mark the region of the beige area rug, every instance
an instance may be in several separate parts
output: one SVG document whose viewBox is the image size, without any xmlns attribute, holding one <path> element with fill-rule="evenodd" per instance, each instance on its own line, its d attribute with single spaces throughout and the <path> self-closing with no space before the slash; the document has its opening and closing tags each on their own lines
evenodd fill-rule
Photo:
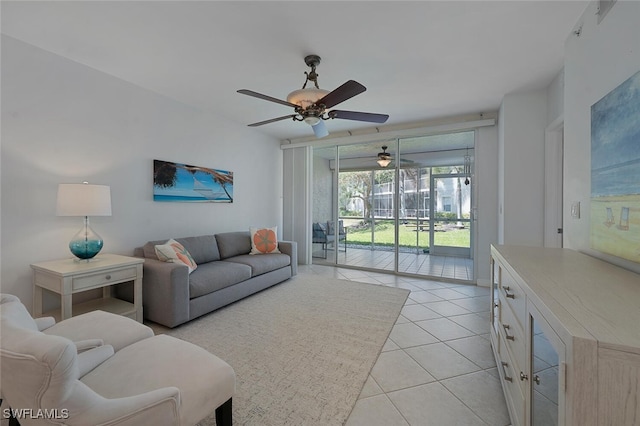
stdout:
<svg viewBox="0 0 640 426">
<path fill-rule="evenodd" d="M 298 276 L 205 316 L 173 329 L 152 325 L 156 334 L 165 333 L 199 345 L 229 363 L 236 372 L 237 386 L 233 401 L 234 424 L 267 426 L 284 425 L 342 425 L 347 419 L 408 295 L 409 290 L 328 278 Z M 216 425 L 213 414 L 200 425 Z"/>
</svg>

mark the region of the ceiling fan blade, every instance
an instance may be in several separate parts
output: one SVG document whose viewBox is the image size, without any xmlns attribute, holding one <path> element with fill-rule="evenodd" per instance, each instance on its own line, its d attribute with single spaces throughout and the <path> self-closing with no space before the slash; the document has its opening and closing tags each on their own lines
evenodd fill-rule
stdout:
<svg viewBox="0 0 640 426">
<path fill-rule="evenodd" d="M 298 108 L 298 105 L 282 100 L 273 97 L 249 90 L 245 89 L 243 89 L 236 91 L 239 93 L 254 97 L 265 100 L 277 103 L 295 108 Z"/>
<path fill-rule="evenodd" d="M 288 115 L 263 121 L 254 123 L 247 125 L 250 127 L 255 127 L 283 120 L 295 117 L 298 114 L 290 114 L 292 115 Z"/>
<path fill-rule="evenodd" d="M 365 91 L 366 91 L 366 87 L 359 83 L 353 80 L 350 80 L 345 83 L 336 89 L 326 95 L 315 103 L 318 104 L 323 104 L 326 108 L 330 108 L 355 96 Z"/>
<path fill-rule="evenodd" d="M 312 128 L 317 139 L 318 138 L 322 138 L 328 136 L 329 134 L 328 130 L 326 128 L 325 124 L 323 120 L 322 120 L 317 123 L 317 124 L 312 126 Z"/>
<path fill-rule="evenodd" d="M 389 117 L 389 116 L 385 114 L 381 114 L 361 112 L 338 110 L 334 110 L 329 112 L 329 117 L 334 118 L 352 120 L 369 122 L 378 123 L 385 123 Z"/>
</svg>

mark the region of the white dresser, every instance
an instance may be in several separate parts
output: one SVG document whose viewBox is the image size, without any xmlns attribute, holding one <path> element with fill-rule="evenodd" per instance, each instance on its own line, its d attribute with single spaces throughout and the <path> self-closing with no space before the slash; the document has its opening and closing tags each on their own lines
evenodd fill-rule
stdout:
<svg viewBox="0 0 640 426">
<path fill-rule="evenodd" d="M 491 341 L 513 425 L 640 425 L 640 275 L 573 250 L 511 246 L 491 246 L 492 280 Z"/>
</svg>

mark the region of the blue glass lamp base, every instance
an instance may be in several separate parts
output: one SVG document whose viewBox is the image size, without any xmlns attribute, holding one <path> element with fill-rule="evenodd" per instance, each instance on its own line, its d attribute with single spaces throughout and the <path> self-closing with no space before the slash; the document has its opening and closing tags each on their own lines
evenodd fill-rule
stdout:
<svg viewBox="0 0 640 426">
<path fill-rule="evenodd" d="M 74 236 L 69 244 L 69 248 L 73 255 L 82 260 L 88 260 L 93 258 L 100 252 L 103 247 L 103 239 L 90 227 L 88 217 L 85 217 L 85 226 Z"/>
<path fill-rule="evenodd" d="M 80 259 L 84 260 L 93 258 L 100 252 L 103 246 L 103 240 L 79 240 L 71 241 L 69 246 L 71 253 Z"/>
</svg>

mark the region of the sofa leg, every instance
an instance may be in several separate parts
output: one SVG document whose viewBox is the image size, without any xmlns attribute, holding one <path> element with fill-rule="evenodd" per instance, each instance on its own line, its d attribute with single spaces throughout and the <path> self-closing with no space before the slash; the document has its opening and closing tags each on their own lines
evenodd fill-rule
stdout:
<svg viewBox="0 0 640 426">
<path fill-rule="evenodd" d="M 218 426 L 232 426 L 232 397 L 224 403 L 215 410 L 216 424 Z"/>
</svg>

